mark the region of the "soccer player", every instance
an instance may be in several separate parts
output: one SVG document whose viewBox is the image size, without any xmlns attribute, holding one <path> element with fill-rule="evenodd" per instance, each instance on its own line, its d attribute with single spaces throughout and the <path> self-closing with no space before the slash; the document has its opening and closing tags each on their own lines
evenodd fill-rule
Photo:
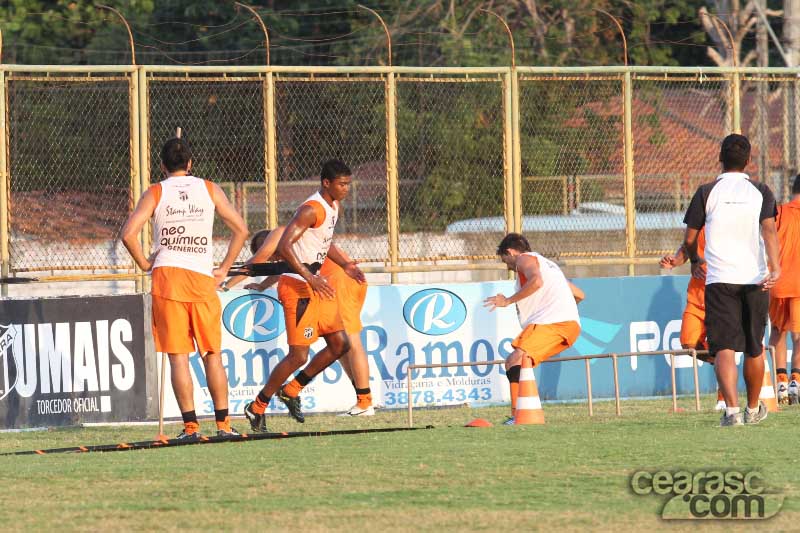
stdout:
<svg viewBox="0 0 800 533">
<path fill-rule="evenodd" d="M 245 414 L 255 432 L 266 432 L 265 411 L 272 396 L 276 394 L 287 407 L 291 416 L 299 422 L 304 422 L 299 393 L 313 378 L 350 350 L 350 344 L 339 310 L 335 290 L 324 276 L 312 273 L 305 265 L 325 261 L 330 250 L 341 201 L 347 196 L 352 179 L 350 170 L 342 161 L 332 160 L 322 165 L 320 189 L 300 206 L 287 226 L 279 242 L 277 251 L 292 269 L 292 273 L 282 274 L 278 283 L 278 297 L 283 305 L 289 349 L 287 356 L 272 370 L 265 385 L 254 400 L 245 405 Z M 324 337 L 328 348 L 316 354 L 305 369 L 299 372 L 289 384 L 283 385 L 288 377 L 306 363 L 310 347 L 320 335 Z M 355 264 L 345 262 L 334 253 L 330 257 L 344 268 L 357 269 Z"/>
<path fill-rule="evenodd" d="M 680 336 L 681 347 L 685 349 L 708 350 L 708 344 L 706 339 L 705 316 L 705 282 L 706 268 L 703 262 L 700 267 L 698 277 L 692 276 L 688 284 L 686 305 L 682 317 Z M 688 256 L 682 243 L 674 254 L 664 256 L 660 262 L 661 268 L 670 269 L 682 265 L 688 261 Z M 698 257 L 702 260 L 704 256 L 705 244 L 705 233 L 702 229 L 698 235 Z M 715 410 L 724 410 L 725 404 L 721 392 L 718 388 Z M 698 358 L 712 364 L 715 359 L 711 356 L 704 356 L 698 355 Z"/>
<path fill-rule="evenodd" d="M 800 331 L 800 259 L 797 252 L 800 248 L 800 174 L 795 179 L 792 188 L 792 197 L 789 203 L 779 206 L 776 222 L 780 251 L 781 276 L 770 292 L 769 314 L 772 325 L 769 344 L 775 348 L 776 370 L 778 385 L 778 401 L 781 403 L 798 404 L 798 383 L 800 383 Z M 787 361 L 787 332 L 791 332 L 793 347 L 791 378 L 790 383 L 786 371 Z"/>
<path fill-rule="evenodd" d="M 764 374 L 763 341 L 769 303 L 767 292 L 781 276 L 775 220 L 777 213 L 775 198 L 768 186 L 751 180 L 743 171 L 750 162 L 750 143 L 746 137 L 733 133 L 723 140 L 719 157 L 724 172 L 714 181 L 700 186 L 692 198 L 684 220 L 687 226 L 684 244 L 692 265 L 692 275 L 700 278 L 703 263 L 707 264 L 705 297 L 707 338 L 710 352 L 715 358 L 715 372 L 726 403 L 719 425 L 730 426 L 758 423 L 767 417 L 767 407 L 759 400 Z M 738 371 L 734 357 L 736 351 L 745 353 L 744 376 L 747 392 L 747 406 L 743 418 L 739 408 L 737 391 Z M 704 228 L 706 241 L 704 261 L 698 254 L 698 232 Z"/>
<path fill-rule="evenodd" d="M 501 240 L 496 252 L 509 269 L 517 273 L 517 291 L 509 297 L 499 294 L 485 299 L 484 306 L 491 310 L 516 304 L 518 317 L 523 330 L 511 344 L 515 349 L 506 360 L 505 367 L 510 386 L 512 407 L 512 416 L 505 423 L 509 425 L 513 424 L 518 394 L 522 357 L 531 357 L 534 366 L 572 346 L 580 334 L 580 323 L 577 304 L 585 298 L 583 291 L 567 280 L 563 273 L 555 263 L 532 251 L 529 242 L 521 234 L 509 233 Z"/>
<path fill-rule="evenodd" d="M 123 242 L 137 265 L 144 271 L 152 271 L 152 310 L 153 332 L 156 350 L 169 355 L 172 385 L 185 427 L 178 439 L 191 441 L 201 438 L 193 400 L 193 388 L 188 355 L 197 349 L 203 359 L 209 390 L 214 406 L 218 436 L 229 437 L 239 434 L 229 423 L 227 377 L 221 359 L 221 308 L 216 289 L 223 280 L 249 235 L 247 227 L 218 185 L 191 175 L 192 155 L 188 143 L 179 137 L 166 142 L 161 151 L 161 169 L 167 176 L 165 180 L 150 187 L 144 194 L 122 229 Z M 213 268 L 213 247 L 212 234 L 215 211 L 232 233 L 226 255 L 218 268 Z M 145 256 L 139 240 L 140 231 L 152 216 L 155 252 L 149 258 Z"/>
<path fill-rule="evenodd" d="M 341 416 L 374 416 L 374 410 L 369 382 L 369 365 L 360 334 L 363 327 L 360 317 L 367 291 L 367 284 L 363 274 L 345 252 L 334 243 L 320 271 L 320 275 L 324 276 L 335 290 L 340 313 L 352 348 L 339 360 L 356 392 L 356 404 Z M 286 227 L 281 226 L 273 230 L 262 230 L 256 233 L 251 242 L 251 249 L 253 256 L 247 263 L 261 263 L 272 260 L 279 260 L 281 256 L 275 252 Z M 263 291 L 278 281 L 279 276 L 268 276 L 262 282 L 245 285 L 247 289 Z M 231 277 L 224 285 L 226 288 L 236 285 L 244 276 Z M 337 257 L 339 261 L 348 265 L 343 269 L 332 258 Z"/>
</svg>

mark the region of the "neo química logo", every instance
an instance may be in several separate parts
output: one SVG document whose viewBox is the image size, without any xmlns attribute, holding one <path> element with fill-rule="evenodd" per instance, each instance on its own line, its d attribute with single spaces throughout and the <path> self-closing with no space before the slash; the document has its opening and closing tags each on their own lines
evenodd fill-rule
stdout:
<svg viewBox="0 0 800 533">
<path fill-rule="evenodd" d="M 418 332 L 429 335 L 444 335 L 455 331 L 465 322 L 467 314 L 466 306 L 461 298 L 454 293 L 443 289 L 433 288 L 418 291 L 406 300 L 403 309 L 403 315 L 407 324 Z"/>
<path fill-rule="evenodd" d="M 222 315 L 222 321 L 227 331 L 234 336 L 242 340 L 252 342 L 264 342 L 272 340 L 281 335 L 285 329 L 283 309 L 279 301 L 271 297 L 261 294 L 247 294 L 234 299 L 226 305 Z"/>
</svg>

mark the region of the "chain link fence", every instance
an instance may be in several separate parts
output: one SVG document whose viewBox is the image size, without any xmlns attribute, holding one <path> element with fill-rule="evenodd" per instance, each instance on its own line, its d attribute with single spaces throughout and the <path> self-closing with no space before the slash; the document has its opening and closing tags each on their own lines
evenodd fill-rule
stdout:
<svg viewBox="0 0 800 533">
<path fill-rule="evenodd" d="M 384 67 L 276 68 L 77 67 L 51 73 L 44 68 L 3 66 L 0 70 L 1 125 L 7 148 L 0 161 L 7 201 L 0 211 L 0 247 L 5 275 L 34 271 L 69 272 L 84 280 L 105 272 L 134 272 L 134 267 L 119 239 L 119 232 L 139 192 L 162 178 L 158 151 L 179 126 L 194 149 L 194 173 L 220 185 L 253 231 L 288 221 L 298 205 L 318 188 L 321 164 L 329 158 L 343 159 L 354 172 L 354 184 L 337 227 L 337 242 L 374 271 L 433 270 L 489 260 L 496 269 L 495 246 L 506 231 L 524 231 L 536 250 L 568 264 L 634 264 L 673 250 L 682 239 L 682 216 L 696 187 L 719 173 L 718 154 L 720 138 L 740 127 L 755 146 L 751 175 L 766 182 L 786 201 L 791 180 L 800 166 L 800 84 L 795 71 L 642 68 L 390 69 Z M 227 247 L 227 229 L 218 223 L 214 257 L 221 260 Z"/>
</svg>

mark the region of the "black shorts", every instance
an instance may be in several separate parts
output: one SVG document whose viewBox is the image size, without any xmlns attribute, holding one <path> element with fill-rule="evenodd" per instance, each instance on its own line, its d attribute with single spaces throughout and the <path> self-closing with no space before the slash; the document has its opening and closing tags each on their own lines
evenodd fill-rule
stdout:
<svg viewBox="0 0 800 533">
<path fill-rule="evenodd" d="M 705 285 L 705 299 L 707 340 L 711 354 L 715 355 L 718 351 L 727 349 L 741 352 L 750 357 L 760 356 L 763 351 L 763 342 L 768 315 L 769 301 L 768 292 L 763 290 L 759 285 L 743 285 L 719 283 Z"/>
</svg>

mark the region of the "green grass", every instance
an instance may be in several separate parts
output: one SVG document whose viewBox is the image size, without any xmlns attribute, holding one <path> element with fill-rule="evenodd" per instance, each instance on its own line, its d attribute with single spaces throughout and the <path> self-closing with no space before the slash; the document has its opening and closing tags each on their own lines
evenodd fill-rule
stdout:
<svg viewBox="0 0 800 533">
<path fill-rule="evenodd" d="M 508 408 L 415 410 L 415 426 L 435 425 L 434 430 L 232 443 L 127 452 L 0 457 L 2 495 L 0 522 L 6 530 L 118 531 L 177 530 L 271 530 L 298 528 L 307 531 L 332 530 L 517 530 L 550 529 L 685 530 L 690 527 L 735 530 L 769 527 L 772 531 L 793 530 L 800 516 L 797 483 L 796 425 L 800 408 L 787 408 L 757 426 L 720 428 L 714 411 L 693 412 L 688 401 L 682 401 L 686 413 L 670 414 L 670 401 L 624 401 L 622 417 L 614 417 L 613 403 L 598 403 L 590 420 L 583 405 L 545 405 L 547 423 L 543 426 L 501 427 Z M 782 511 L 766 523 L 726 522 L 668 522 L 658 518 L 664 499 L 657 496 L 637 496 L 628 489 L 629 477 L 636 470 L 708 469 L 759 469 L 770 486 L 787 496 Z M 141 440 L 154 437 L 156 427 L 63 429 L 40 432 L 0 434 L 0 452 Z M 302 427 L 284 416 L 268 419 L 272 431 L 322 430 L 404 426 L 405 411 L 381 411 L 373 419 L 346 419 L 329 416 L 310 416 Z M 491 428 L 462 428 L 473 417 L 484 417 L 496 425 Z M 180 425 L 167 426 L 170 434 L 178 434 Z M 703 398 L 704 406 L 713 404 L 713 398 Z M 211 433 L 212 423 L 202 427 Z"/>
</svg>

